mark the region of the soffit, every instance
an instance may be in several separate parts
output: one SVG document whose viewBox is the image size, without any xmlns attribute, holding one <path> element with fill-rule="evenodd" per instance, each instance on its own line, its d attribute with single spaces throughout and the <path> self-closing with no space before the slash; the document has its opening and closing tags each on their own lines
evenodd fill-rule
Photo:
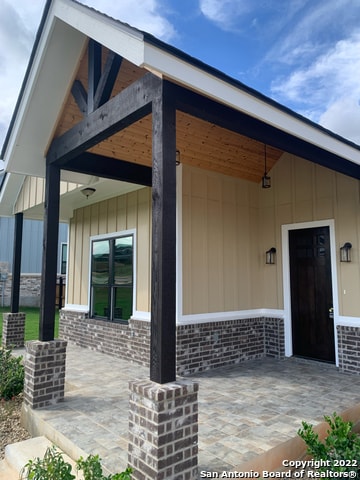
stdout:
<svg viewBox="0 0 360 480">
<path fill-rule="evenodd" d="M 185 113 L 177 111 L 176 119 L 177 135 L 177 148 L 180 152 L 180 159 L 181 163 L 197 167 L 259 183 L 264 172 L 264 144 L 228 130 Z M 127 128 L 110 137 L 88 151 L 120 160 L 147 165 L 151 165 L 152 125 L 150 114 Z M 55 133 L 55 137 L 59 136 L 82 120 L 83 116 L 70 92 L 66 101 Z M 139 78 L 146 74 L 147 70 L 136 66 L 124 59 L 122 63 L 112 95 L 115 95 Z M 280 150 L 267 145 L 266 149 L 267 161 L 267 168 L 269 171 L 284 152 Z M 80 63 L 76 77 L 87 89 L 87 53 L 86 51 Z M 106 59 L 107 51 L 103 48 L 103 63 Z"/>
</svg>

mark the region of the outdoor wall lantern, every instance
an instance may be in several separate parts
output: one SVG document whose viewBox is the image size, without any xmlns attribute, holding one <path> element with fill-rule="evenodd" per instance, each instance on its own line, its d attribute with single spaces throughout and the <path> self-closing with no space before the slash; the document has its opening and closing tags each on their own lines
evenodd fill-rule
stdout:
<svg viewBox="0 0 360 480">
<path fill-rule="evenodd" d="M 275 261 L 276 249 L 277 248 L 273 247 L 266 251 L 266 264 L 275 264 Z"/>
<path fill-rule="evenodd" d="M 271 178 L 267 173 L 267 159 L 266 144 L 264 144 L 264 174 L 262 178 L 262 188 L 270 188 L 271 186 Z"/>
<path fill-rule="evenodd" d="M 95 193 L 96 189 L 95 188 L 87 187 L 83 189 L 82 188 L 81 192 L 85 197 L 86 195 L 86 199 L 87 198 Z"/>
<path fill-rule="evenodd" d="M 349 242 L 347 242 L 341 247 L 340 248 L 340 261 L 343 262 L 351 262 L 351 257 L 350 253 L 352 246 L 353 245 Z"/>
</svg>

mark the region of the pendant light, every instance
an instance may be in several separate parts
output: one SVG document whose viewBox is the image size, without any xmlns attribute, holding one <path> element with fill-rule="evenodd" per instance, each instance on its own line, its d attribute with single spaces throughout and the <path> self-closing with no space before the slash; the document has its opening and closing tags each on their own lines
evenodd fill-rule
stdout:
<svg viewBox="0 0 360 480">
<path fill-rule="evenodd" d="M 262 178 L 262 188 L 270 188 L 271 186 L 271 178 L 267 173 L 267 157 L 266 144 L 264 144 L 264 174 Z"/>
</svg>

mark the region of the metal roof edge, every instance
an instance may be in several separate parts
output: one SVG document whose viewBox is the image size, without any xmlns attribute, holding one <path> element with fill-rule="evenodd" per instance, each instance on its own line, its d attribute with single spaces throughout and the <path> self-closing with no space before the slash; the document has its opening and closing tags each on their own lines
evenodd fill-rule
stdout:
<svg viewBox="0 0 360 480">
<path fill-rule="evenodd" d="M 71 2 L 80 6 L 85 9 L 110 20 L 127 29 L 129 34 L 132 32 L 137 36 L 142 37 L 144 43 L 151 45 L 176 58 L 222 81 L 251 96 L 267 105 L 284 113 L 292 117 L 342 143 L 360 152 L 360 145 L 353 142 L 316 123 L 285 106 L 234 78 L 196 58 L 146 32 L 111 17 L 95 9 L 81 3 L 76 0 L 71 0 Z M 49 12 L 54 0 L 46 0 L 46 1 L 39 27 L 37 31 L 34 43 L 22 85 L 20 91 L 1 151 L 0 158 L 4 158 L 5 154 L 18 112 L 26 87 L 37 50 Z"/>
<path fill-rule="evenodd" d="M 259 100 L 274 108 L 283 112 L 321 132 L 326 134 L 335 139 L 359 151 L 360 151 L 360 145 L 328 129 L 285 106 L 273 99 L 260 92 L 216 68 L 211 66 L 200 60 L 184 52 L 176 47 L 172 46 L 161 40 L 146 32 L 143 32 L 145 42 L 164 51 L 169 54 L 201 70 Z"/>
</svg>

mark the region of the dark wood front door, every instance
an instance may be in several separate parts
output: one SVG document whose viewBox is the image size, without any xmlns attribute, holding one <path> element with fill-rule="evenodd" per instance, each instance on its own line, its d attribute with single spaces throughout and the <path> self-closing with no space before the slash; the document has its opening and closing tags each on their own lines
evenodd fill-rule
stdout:
<svg viewBox="0 0 360 480">
<path fill-rule="evenodd" d="M 290 280 L 292 323 L 293 354 L 299 356 L 325 361 L 334 362 L 335 355 L 333 318 L 329 318 L 329 310 L 332 306 L 332 290 L 329 227 L 319 227 L 289 231 L 290 273 Z"/>
</svg>

